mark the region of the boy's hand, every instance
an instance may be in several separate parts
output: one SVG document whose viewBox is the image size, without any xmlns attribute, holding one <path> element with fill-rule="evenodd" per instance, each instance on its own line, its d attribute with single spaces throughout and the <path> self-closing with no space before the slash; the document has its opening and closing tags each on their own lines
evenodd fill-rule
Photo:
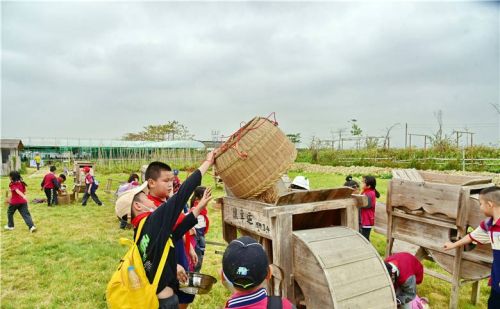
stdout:
<svg viewBox="0 0 500 309">
<path fill-rule="evenodd" d="M 199 203 L 198 207 L 203 208 L 205 208 L 210 200 L 212 199 L 212 194 L 211 196 L 212 189 L 209 187 L 207 187 L 204 192 L 203 196 Z"/>
<path fill-rule="evenodd" d="M 218 149 L 215 149 L 213 150 L 207 154 L 206 159 L 206 161 L 210 163 L 210 165 L 213 165 L 215 161 L 215 156 L 217 155 L 218 151 Z"/>
<path fill-rule="evenodd" d="M 454 243 L 450 242 L 446 242 L 443 247 L 445 251 L 446 250 L 449 250 L 455 248 L 455 247 Z"/>
<path fill-rule="evenodd" d="M 177 279 L 182 283 L 186 283 L 190 280 L 189 279 L 184 268 L 179 264 L 177 264 Z"/>
<path fill-rule="evenodd" d="M 189 252 L 191 260 L 195 266 L 196 265 L 198 264 L 198 257 L 195 251 L 191 245 L 190 248 L 190 252 Z"/>
</svg>

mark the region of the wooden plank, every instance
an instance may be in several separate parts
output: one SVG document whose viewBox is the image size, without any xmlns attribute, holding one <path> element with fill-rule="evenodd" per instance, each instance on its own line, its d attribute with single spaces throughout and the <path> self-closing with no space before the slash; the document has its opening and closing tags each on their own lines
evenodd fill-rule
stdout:
<svg viewBox="0 0 500 309">
<path fill-rule="evenodd" d="M 386 235 L 387 231 L 387 225 L 388 219 L 387 215 L 386 204 L 381 202 L 377 201 L 375 209 L 375 224 L 374 229 L 377 233 L 381 234 Z"/>
<path fill-rule="evenodd" d="M 336 287 L 337 295 L 336 301 L 340 302 L 344 300 L 357 298 L 359 295 L 366 294 L 376 291 L 382 288 L 388 288 L 388 285 L 381 286 L 381 282 L 384 282 L 386 278 L 384 274 L 380 274 L 372 277 L 366 276 L 360 280 L 356 280 L 348 284 Z M 389 292 L 386 297 L 389 298 Z"/>
<path fill-rule="evenodd" d="M 493 182 L 489 183 L 479 184 L 463 185 L 464 190 L 465 189 L 477 191 L 486 188 L 495 186 L 495 183 L 491 183 Z"/>
<path fill-rule="evenodd" d="M 321 228 L 315 229 L 295 231 L 292 233 L 304 241 L 308 243 L 325 240 L 326 239 L 342 238 L 349 237 L 355 234 L 355 231 L 345 227 L 337 227 L 336 229 L 332 229 L 329 227 L 325 228 Z"/>
<path fill-rule="evenodd" d="M 386 249 L 385 256 L 387 257 L 391 255 L 393 247 L 394 241 L 393 235 L 394 223 L 393 215 L 392 194 L 392 180 L 388 183 L 386 203 L 387 202 L 386 208 L 388 221 L 387 222 L 386 244 Z"/>
<path fill-rule="evenodd" d="M 488 184 L 492 182 L 492 178 L 485 178 L 478 179 L 466 181 L 460 185 L 464 186 L 470 186 L 482 184 Z"/>
<path fill-rule="evenodd" d="M 221 207 L 222 224 L 223 226 L 222 227 L 223 237 L 226 242 L 229 243 L 233 240 L 237 238 L 237 231 L 236 227 L 225 222 L 224 221 L 224 213 L 225 215 L 224 207 Z"/>
<path fill-rule="evenodd" d="M 471 195 L 468 202 L 469 204 L 469 213 L 467 221 L 468 225 L 476 229 L 485 218 L 480 208 L 479 196 L 480 195 L 476 194 L 475 195 Z"/>
<path fill-rule="evenodd" d="M 378 290 L 368 293 L 360 295 L 355 298 L 346 299 L 346 300 L 339 302 L 339 308 L 360 308 L 381 309 L 396 309 L 395 300 L 391 303 L 392 302 L 387 302 L 392 292 L 390 287 L 385 287 Z"/>
<path fill-rule="evenodd" d="M 354 190 L 351 188 L 345 187 L 340 188 L 314 190 L 294 191 L 286 194 L 279 197 L 275 204 L 276 206 L 297 204 L 338 199 L 346 198 L 350 196 Z"/>
<path fill-rule="evenodd" d="M 405 173 L 400 169 L 392 169 L 393 179 L 408 180 L 407 177 L 406 173 Z"/>
<path fill-rule="evenodd" d="M 461 278 L 468 280 L 478 280 L 486 278 L 490 275 L 491 271 L 491 264 L 483 260 L 478 259 L 477 256 L 466 256 L 464 251 L 462 254 L 461 271 L 460 279 Z M 427 249 L 432 258 L 445 270 L 450 273 L 452 273 L 454 269 L 454 256 L 455 252 L 449 255 L 435 250 Z"/>
<path fill-rule="evenodd" d="M 393 216 L 404 218 L 411 220 L 430 224 L 431 225 L 439 226 L 448 228 L 452 229 L 456 229 L 458 227 L 454 224 L 439 220 L 435 220 L 421 216 L 417 215 L 408 214 L 394 211 Z"/>
<path fill-rule="evenodd" d="M 295 291 L 293 278 L 292 276 L 294 272 L 293 269 L 293 258 L 292 235 L 292 218 L 291 214 L 280 214 L 273 219 L 275 228 L 273 231 L 273 263 L 283 270 L 282 291 L 282 296 L 289 299 L 295 299 L 294 295 Z"/>
<path fill-rule="evenodd" d="M 458 237 L 461 238 L 467 234 L 467 220 L 469 216 L 469 210 L 470 206 L 469 202 L 470 196 L 470 191 L 466 189 L 462 189 L 460 195 L 460 202 L 459 211 L 456 222 L 458 233 Z"/>
<path fill-rule="evenodd" d="M 223 211 L 223 220 L 224 224 L 229 224 L 242 229 L 267 238 L 273 237 L 273 232 L 274 230 L 272 224 L 271 219 L 263 214 L 264 208 L 258 206 L 251 202 L 245 200 L 229 198 L 224 198 Z"/>
<path fill-rule="evenodd" d="M 456 250 L 454 260 L 453 270 L 452 277 L 452 288 L 450 298 L 449 308 L 454 309 L 458 308 L 458 304 L 460 288 L 461 267 L 462 257 L 463 248 L 459 246 Z"/>
<path fill-rule="evenodd" d="M 469 183 L 473 184 L 477 181 L 491 182 L 492 179 L 487 177 L 479 176 L 452 175 L 448 174 L 427 172 L 425 171 L 420 171 L 421 176 L 423 177 L 426 182 L 442 183 L 446 184 L 463 185 Z"/>
<path fill-rule="evenodd" d="M 411 181 L 421 183 L 425 182 L 424 181 L 424 180 L 420 173 L 415 169 L 406 169 L 405 171 L 408 176 L 409 177 Z"/>
<path fill-rule="evenodd" d="M 420 246 L 425 248 L 430 249 L 439 253 L 451 256 L 454 254 L 447 251 L 445 252 L 442 246 L 443 242 L 439 241 L 433 241 L 430 236 L 429 238 L 421 237 L 417 237 L 409 235 L 397 231 L 393 233 L 393 238 L 404 241 L 408 243 Z M 462 255 L 464 259 L 475 263 L 491 263 L 492 258 L 486 256 L 474 254 L 471 252 L 466 252 Z"/>
<path fill-rule="evenodd" d="M 456 219 L 458 214 L 459 200 L 461 187 L 453 185 L 434 183 L 428 183 L 420 184 L 412 182 L 396 180 L 391 180 L 392 190 L 391 198 L 393 207 L 398 206 L 403 206 L 412 210 L 417 210 L 422 209 L 431 214 L 443 214 L 451 218 Z"/>
<path fill-rule="evenodd" d="M 345 211 L 345 220 L 346 218 L 345 226 L 346 226 L 356 231 L 360 230 L 359 229 L 359 210 L 358 208 L 360 204 L 368 203 L 367 201 L 367 197 L 365 196 L 363 197 L 352 197 L 357 200 L 356 201 L 356 205 L 350 205 L 346 206 Z"/>
<path fill-rule="evenodd" d="M 306 213 L 316 212 L 321 211 L 339 209 L 343 209 L 354 206 L 358 206 L 358 199 L 350 197 L 349 198 L 336 200 L 331 200 L 316 202 L 283 206 L 273 207 L 266 207 L 263 211 L 266 216 L 270 217 L 274 217 L 281 213 L 297 214 Z"/>
</svg>

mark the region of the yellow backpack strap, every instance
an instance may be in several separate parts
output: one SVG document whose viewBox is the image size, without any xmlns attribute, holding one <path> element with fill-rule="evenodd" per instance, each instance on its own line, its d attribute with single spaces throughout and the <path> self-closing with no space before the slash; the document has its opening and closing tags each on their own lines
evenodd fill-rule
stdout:
<svg viewBox="0 0 500 309">
<path fill-rule="evenodd" d="M 147 218 L 148 217 L 146 217 L 142 219 L 139 224 L 138 227 L 135 238 L 135 242 L 136 244 L 139 239 L 140 235 L 142 231 L 142 229 L 144 225 Z"/>
<path fill-rule="evenodd" d="M 155 275 L 153 283 L 153 286 L 157 287 L 167 259 L 169 252 L 170 248 L 173 246 L 171 238 L 169 237 L 168 239 L 161 258 L 160 262 Z"/>
</svg>

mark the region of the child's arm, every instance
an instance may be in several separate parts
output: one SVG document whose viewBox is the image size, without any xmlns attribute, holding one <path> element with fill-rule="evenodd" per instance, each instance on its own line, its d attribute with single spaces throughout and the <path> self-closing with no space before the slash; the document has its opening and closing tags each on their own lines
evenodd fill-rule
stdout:
<svg viewBox="0 0 500 309">
<path fill-rule="evenodd" d="M 464 246 L 468 244 L 472 243 L 472 240 L 469 234 L 467 235 L 461 239 L 455 242 L 447 242 L 444 244 L 444 248 L 445 250 L 449 250 L 454 249 L 458 247 Z"/>
<path fill-rule="evenodd" d="M 179 238 L 192 228 L 197 222 L 197 219 L 196 219 L 202 210 L 205 209 L 209 202 L 212 198 L 211 193 L 211 188 L 207 188 L 204 193 L 204 194 L 197 207 L 193 208 L 191 212 L 186 216 L 173 232 L 172 235 L 174 240 Z"/>
<path fill-rule="evenodd" d="M 483 244 L 490 243 L 490 237 L 488 232 L 487 231 L 486 225 L 485 221 L 482 221 L 479 227 L 478 227 L 472 232 L 467 235 L 455 243 L 447 242 L 443 245 L 445 250 L 449 250 L 475 242 Z"/>
<path fill-rule="evenodd" d="M 24 199 L 27 201 L 28 200 L 25 194 L 18 189 L 15 189 L 15 192 L 19 195 Z"/>
</svg>

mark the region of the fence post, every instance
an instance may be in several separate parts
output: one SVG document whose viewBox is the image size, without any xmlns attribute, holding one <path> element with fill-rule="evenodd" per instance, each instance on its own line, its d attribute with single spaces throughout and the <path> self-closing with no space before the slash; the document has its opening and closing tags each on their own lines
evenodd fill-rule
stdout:
<svg viewBox="0 0 500 309">
<path fill-rule="evenodd" d="M 463 148 L 462 151 L 462 171 L 465 171 L 465 148 Z"/>
</svg>

